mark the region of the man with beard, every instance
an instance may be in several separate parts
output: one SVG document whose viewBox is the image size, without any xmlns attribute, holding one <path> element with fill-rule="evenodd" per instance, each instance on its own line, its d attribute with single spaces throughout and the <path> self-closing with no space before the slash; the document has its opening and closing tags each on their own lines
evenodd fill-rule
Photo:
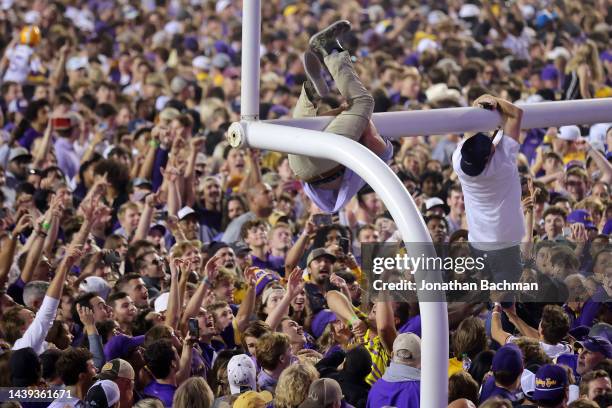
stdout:
<svg viewBox="0 0 612 408">
<path fill-rule="evenodd" d="M 236 268 L 237 266 L 236 257 L 234 252 L 232 248 L 227 244 L 223 242 L 219 241 L 214 241 L 209 244 L 207 253 L 208 251 L 209 260 L 216 256 L 215 262 L 215 266 L 218 270 L 220 268 L 224 268 L 227 270 L 236 272 L 236 275 L 238 275 Z"/>
<path fill-rule="evenodd" d="M 325 295 L 329 290 L 334 289 L 330 282 L 330 277 L 333 271 L 333 266 L 337 258 L 324 248 L 316 248 L 310 252 L 307 258 L 307 265 L 310 276 L 310 281 L 305 283 L 304 289 L 313 314 L 317 313 L 321 310 L 327 307 Z"/>
</svg>

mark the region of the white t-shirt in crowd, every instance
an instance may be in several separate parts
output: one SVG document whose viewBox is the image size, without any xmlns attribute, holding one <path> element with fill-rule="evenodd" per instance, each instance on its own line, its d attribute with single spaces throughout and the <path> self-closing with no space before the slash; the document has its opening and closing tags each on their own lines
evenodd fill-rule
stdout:
<svg viewBox="0 0 612 408">
<path fill-rule="evenodd" d="M 517 160 L 520 144 L 513 139 L 504 135 L 498 145 L 488 165 L 480 175 L 473 177 L 467 175 L 460 169 L 461 151 L 465 139 L 457 146 L 452 159 L 454 170 L 457 174 L 463 190 L 469 235 L 468 240 L 477 248 L 483 250 L 503 249 L 520 243 L 525 233 L 524 220 L 521 204 L 521 191 L 520 178 L 517 166 Z M 491 245 L 477 245 L 484 243 Z"/>
<path fill-rule="evenodd" d="M 34 70 L 36 63 L 32 58 L 34 51 L 32 48 L 26 45 L 20 44 L 13 48 L 6 51 L 6 55 L 9 61 L 7 70 L 4 76 L 4 81 L 12 81 L 20 84 L 25 82 L 30 72 Z"/>
</svg>

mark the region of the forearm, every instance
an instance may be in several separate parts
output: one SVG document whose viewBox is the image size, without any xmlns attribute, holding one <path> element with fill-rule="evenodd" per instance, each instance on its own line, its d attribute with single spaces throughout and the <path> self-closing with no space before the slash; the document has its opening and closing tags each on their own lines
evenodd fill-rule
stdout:
<svg viewBox="0 0 612 408">
<path fill-rule="evenodd" d="M 58 236 L 60 224 L 60 219 L 54 218 L 51 223 L 51 226 L 48 232 L 48 236 L 46 237 L 44 242 L 43 253 L 48 256 L 51 256 L 52 252 Z"/>
<path fill-rule="evenodd" d="M 591 157 L 602 174 L 602 181 L 609 184 L 612 180 L 612 166 L 601 152 L 595 148 L 589 147 L 588 155 Z"/>
<path fill-rule="evenodd" d="M 40 168 L 44 162 L 46 157 L 48 157 L 49 151 L 51 147 L 51 130 L 50 126 L 47 126 L 42 140 L 40 145 L 34 154 L 34 158 L 33 163 L 35 168 Z"/>
<path fill-rule="evenodd" d="M 333 290 L 327 292 L 326 297 L 327 302 L 329 309 L 333 311 L 336 315 L 345 321 L 351 323 L 359 318 L 355 313 L 351 303 L 349 299 L 344 295 L 340 292 Z"/>
<path fill-rule="evenodd" d="M 204 298 L 208 291 L 209 287 L 206 282 L 202 280 L 193 296 L 190 299 L 186 306 L 181 318 L 181 326 L 185 325 L 189 319 L 197 315 L 203 303 Z"/>
<path fill-rule="evenodd" d="M 72 264 L 69 264 L 65 259 L 60 265 L 54 277 L 51 282 L 49 287 L 45 295 L 54 299 L 60 299 L 66 277 L 69 270 L 72 266 Z"/>
<path fill-rule="evenodd" d="M 150 226 L 153 216 L 154 208 L 149 205 L 145 204 L 145 208 L 139 220 L 139 223 L 137 227 L 136 231 L 132 240 L 133 243 L 139 240 L 143 240 L 147 238 Z"/>
<path fill-rule="evenodd" d="M 537 339 L 539 338 L 538 330 L 532 327 L 527 324 L 519 317 L 515 314 L 511 314 L 507 313 L 508 317 L 510 321 L 519 331 L 521 335 L 532 338 Z"/>
<path fill-rule="evenodd" d="M 377 332 L 385 348 L 389 352 L 391 352 L 393 348 L 393 343 L 397 337 L 397 333 L 394 322 L 394 314 L 391 302 L 377 302 L 376 318 Z"/>
<path fill-rule="evenodd" d="M 253 313 L 255 308 L 255 304 L 256 298 L 255 293 L 255 289 L 253 286 L 249 285 L 243 301 L 240 306 L 239 310 L 236 317 L 237 325 L 238 329 L 240 333 L 245 331 L 249 323 L 249 319 Z"/>
<path fill-rule="evenodd" d="M 285 267 L 286 275 L 288 275 L 298 264 L 305 251 L 308 244 L 309 238 L 308 234 L 303 232 L 298 239 L 294 244 L 289 250 L 286 256 L 285 261 Z"/>
<path fill-rule="evenodd" d="M 282 318 L 287 315 L 289 310 L 290 304 L 292 299 L 288 292 L 287 292 L 280 302 L 276 306 L 272 311 L 266 318 L 265 323 L 269 325 L 272 331 L 275 331 Z"/>
<path fill-rule="evenodd" d="M 501 317 L 501 313 L 497 312 L 493 312 L 491 320 L 491 335 L 492 339 L 498 343 L 503 346 L 511 335 L 510 333 L 504 331 L 502 327 Z"/>
<path fill-rule="evenodd" d="M 180 306 L 179 285 L 178 279 L 176 275 L 171 278 L 171 282 L 169 294 L 168 305 L 166 313 L 165 324 L 176 330 L 178 323 L 178 315 Z"/>
<path fill-rule="evenodd" d="M 42 255 L 42 251 L 44 244 L 45 237 L 34 231 L 35 237 L 30 248 L 29 248 L 25 264 L 20 276 L 24 283 L 28 283 L 32 278 L 34 271 L 40 260 Z"/>
<path fill-rule="evenodd" d="M 4 287 L 11 267 L 13 263 L 14 256 L 17 245 L 18 236 L 14 234 L 5 246 L 4 250 L 0 254 L 0 287 Z"/>
<path fill-rule="evenodd" d="M 168 182 L 168 215 L 176 215 L 181 207 L 181 202 L 179 189 L 176 182 Z"/>
<path fill-rule="evenodd" d="M 156 160 L 156 156 L 157 148 L 152 144 L 147 148 L 144 161 L 141 167 L 140 166 L 138 177 L 147 179 L 151 179 L 151 178 Z"/>
<path fill-rule="evenodd" d="M 179 368 L 176 374 L 177 385 L 179 385 L 186 380 L 190 376 L 191 368 L 192 351 L 192 346 L 187 344 L 183 344 L 183 349 L 180 360 L 179 364 Z"/>
</svg>

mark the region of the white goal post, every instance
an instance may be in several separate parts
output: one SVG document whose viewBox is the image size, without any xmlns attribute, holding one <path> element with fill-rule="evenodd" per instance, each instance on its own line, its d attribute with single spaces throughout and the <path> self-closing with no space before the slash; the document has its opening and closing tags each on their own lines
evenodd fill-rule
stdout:
<svg viewBox="0 0 612 408">
<path fill-rule="evenodd" d="M 233 123 L 228 132 L 228 140 L 233 147 L 249 146 L 256 148 L 334 160 L 351 169 L 365 180 L 379 195 L 396 223 L 409 252 L 435 256 L 427 228 L 413 199 L 392 170 L 375 154 L 360 144 L 341 136 L 322 131 L 332 118 L 326 117 L 259 121 L 260 85 L 261 0 L 243 0 L 241 88 L 241 121 Z M 374 124 L 382 135 L 395 139 L 406 136 L 429 135 L 494 130 L 498 125 L 501 117 L 496 113 L 474 108 L 453 108 L 447 109 L 385 113 L 374 114 Z M 447 408 L 449 340 L 447 305 L 444 298 L 436 302 L 419 302 L 422 325 L 421 407 L 434 408 Z M 528 128 L 606 122 L 612 122 L 612 98 L 592 100 L 543 103 L 524 105 L 523 127 Z M 440 280 L 441 276 L 428 276 L 428 281 Z M 416 272 L 417 286 L 420 279 L 420 273 Z"/>
</svg>

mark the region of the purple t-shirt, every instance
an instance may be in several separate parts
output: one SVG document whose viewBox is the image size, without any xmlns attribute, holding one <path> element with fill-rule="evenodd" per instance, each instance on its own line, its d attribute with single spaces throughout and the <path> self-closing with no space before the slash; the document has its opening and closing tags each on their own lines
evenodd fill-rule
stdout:
<svg viewBox="0 0 612 408">
<path fill-rule="evenodd" d="M 409 381 L 393 382 L 387 381 L 382 378 L 374 383 L 368 395 L 367 408 L 379 408 L 385 406 L 405 407 L 416 408 L 420 407 L 420 381 Z"/>
<path fill-rule="evenodd" d="M 31 147 L 35 139 L 36 139 L 42 136 L 43 134 L 30 127 L 30 128 L 27 129 L 19 140 L 19 144 L 29 150 L 31 150 Z"/>
<path fill-rule="evenodd" d="M 365 185 L 365 181 L 358 175 L 348 168 L 347 168 L 343 176 L 342 183 L 339 190 L 329 190 L 316 187 L 308 183 L 303 183 L 304 190 L 310 199 L 322 210 L 329 213 L 337 212 Z M 387 163 L 390 161 L 393 155 L 393 146 L 387 139 L 386 144 L 386 149 L 380 158 Z"/>
<path fill-rule="evenodd" d="M 172 407 L 173 397 L 177 387 L 172 385 L 166 384 L 161 384 L 154 380 L 144 388 L 143 392 L 146 397 L 152 397 L 157 398 L 162 401 L 165 407 Z"/>
<path fill-rule="evenodd" d="M 504 399 L 507 399 L 512 402 L 517 400 L 516 395 L 513 393 L 503 388 L 499 387 L 495 384 L 495 379 L 491 375 L 482 387 L 480 399 L 480 404 L 491 398 L 498 396 Z"/>
</svg>

